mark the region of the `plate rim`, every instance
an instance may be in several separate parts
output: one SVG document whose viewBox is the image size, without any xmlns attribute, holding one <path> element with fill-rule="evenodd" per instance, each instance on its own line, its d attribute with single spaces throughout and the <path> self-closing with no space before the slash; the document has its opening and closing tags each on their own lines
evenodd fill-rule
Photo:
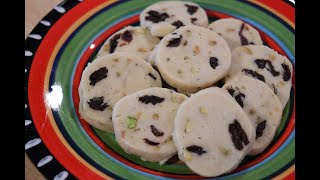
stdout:
<svg viewBox="0 0 320 180">
<path fill-rule="evenodd" d="M 29 35 L 31 34 L 35 34 L 35 30 L 36 31 L 38 26 L 47 26 L 44 24 L 46 24 L 45 21 L 49 22 L 48 21 L 48 17 L 50 17 L 50 14 L 55 14 L 59 13 L 59 15 L 61 15 L 57 20 L 61 18 L 64 14 L 65 13 L 60 13 L 58 9 L 56 8 L 54 9 L 53 9 L 39 22 L 31 32 Z M 80 3 L 81 3 L 81 1 L 71 0 L 64 0 L 64 1 L 57 5 L 56 7 L 60 7 L 67 9 L 69 9 L 64 7 L 67 6 L 68 6 L 68 2 L 78 2 L 68 10 L 66 12 L 68 11 Z M 39 162 L 36 162 L 35 159 L 30 157 L 28 152 L 27 150 L 30 148 L 27 148 L 26 151 L 28 155 L 35 166 L 37 167 L 37 166 Z M 68 175 L 68 179 L 71 178 L 75 178 L 69 171 Z M 27 49 L 25 52 L 27 58 L 33 57 L 33 53 L 31 56 L 27 56 L 28 53 L 31 52 L 31 51 L 27 52 Z M 41 168 L 38 168 L 43 175 L 47 177 L 44 173 L 48 173 L 45 171 L 41 170 Z M 58 164 L 64 168 L 63 172 L 64 171 L 68 172 L 60 163 L 60 162 L 57 161 Z M 48 154 L 48 156 L 50 155 L 55 159 L 53 155 L 49 152 L 51 151 L 48 149 L 47 150 L 50 154 Z M 28 90 L 26 89 L 26 97 L 28 97 Z M 30 38 L 29 36 L 26 40 L 26 45 L 27 43 L 27 41 L 31 39 Z M 41 41 L 40 41 L 36 49 L 41 45 Z M 55 22 L 52 22 L 50 26 L 49 27 L 53 26 Z M 29 77 L 26 77 L 27 80 L 25 81 L 28 82 Z M 37 135 L 37 131 L 35 128 L 35 132 Z M 30 68 L 31 67 L 25 69 L 31 70 L 30 69 Z M 38 137 L 40 138 L 41 141 L 41 139 L 38 133 Z M 32 62 L 31 60 L 30 66 L 31 66 Z M 26 87 L 27 87 L 28 83 L 26 83 Z M 31 116 L 30 115 L 30 119 L 32 122 L 31 117 Z M 51 29 L 49 28 L 48 28 L 47 31 Z M 26 100 L 28 103 L 28 98 Z M 45 147 L 43 148 L 48 148 L 44 145 Z M 31 112 L 29 112 L 30 114 L 31 115 Z M 44 33 L 47 34 L 47 32 Z M 33 52 L 37 52 L 35 51 L 33 51 Z M 25 107 L 26 109 L 28 108 L 26 107 Z M 58 15 L 54 15 L 56 16 Z M 44 27 L 40 27 L 42 28 Z M 294 66 L 294 63 L 293 64 Z M 26 149 L 26 146 L 25 147 Z"/>
</svg>

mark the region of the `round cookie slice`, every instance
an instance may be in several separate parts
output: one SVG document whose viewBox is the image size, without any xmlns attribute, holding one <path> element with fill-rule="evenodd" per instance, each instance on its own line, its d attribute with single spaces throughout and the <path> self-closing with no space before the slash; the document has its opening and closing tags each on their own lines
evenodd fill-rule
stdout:
<svg viewBox="0 0 320 180">
<path fill-rule="evenodd" d="M 104 55 L 113 53 L 114 52 L 125 52 L 132 53 L 146 60 L 150 53 L 153 49 L 159 42 L 159 38 L 152 36 L 148 30 L 144 28 L 140 27 L 136 27 L 128 26 L 124 28 L 115 33 L 106 40 L 104 44 L 99 51 L 96 57 L 100 57 Z"/>
<path fill-rule="evenodd" d="M 216 33 L 205 28 L 191 25 L 182 27 L 170 34 L 164 37 L 160 42 L 155 52 L 156 54 L 153 56 L 155 64 L 165 81 L 170 85 L 177 88 L 179 92 L 187 92 L 191 93 L 210 86 L 224 77 L 227 73 L 231 65 L 231 53 L 229 47 L 224 39 Z"/>
<path fill-rule="evenodd" d="M 229 172 L 238 166 L 238 165 L 250 150 L 255 140 L 255 126 L 237 103 L 228 93 L 226 90 L 216 87 L 207 88 L 194 94 L 187 100 L 180 105 L 175 120 L 173 138 L 175 144 L 178 150 L 178 155 L 180 160 L 184 161 L 189 168 L 194 172 L 202 176 L 211 177 L 217 176 Z"/>
<path fill-rule="evenodd" d="M 261 81 L 266 83 L 273 91 L 279 99 L 284 109 L 290 97 L 290 92 L 292 85 L 293 67 L 291 63 L 286 57 L 279 54 L 274 50 L 266 46 L 256 45 L 248 45 L 239 47 L 233 50 L 232 55 L 232 64 L 229 73 L 226 78 L 226 81 L 231 78 L 238 76 L 240 74 L 244 74 L 255 78 Z"/>
<path fill-rule="evenodd" d="M 246 113 L 250 120 L 255 124 L 256 130 L 256 139 L 251 151 L 247 154 L 251 155 L 255 155 L 260 153 L 264 151 L 273 139 L 277 129 L 281 121 L 282 113 L 282 106 L 279 100 L 272 90 L 264 83 L 256 79 L 244 75 L 240 75 L 224 85 L 222 89 L 226 89 L 229 93 L 238 103 L 243 109 Z"/>
<path fill-rule="evenodd" d="M 262 45 L 263 43 L 260 36 L 259 32 L 254 28 L 250 25 L 240 20 L 232 18 L 223 18 L 225 19 L 220 19 L 213 22 L 208 26 L 209 29 L 214 31 L 216 32 L 224 38 L 228 44 L 231 50 L 235 49 L 235 48 L 240 46 L 252 44 L 255 45 Z"/>
<path fill-rule="evenodd" d="M 175 116 L 180 104 L 188 98 L 186 96 L 165 88 L 149 88 L 137 92 L 127 96 L 118 101 L 115 106 L 112 114 L 115 136 L 118 143 L 127 153 L 138 155 L 142 160 L 163 163 L 171 157 L 176 154 L 177 151 L 172 140 L 172 135 Z"/>
<path fill-rule="evenodd" d="M 78 90 L 80 99 L 79 108 L 79 113 L 83 119 L 96 128 L 110 132 L 113 132 L 113 128 L 111 116 L 113 107 L 116 102 L 123 97 L 139 90 L 140 90 L 152 87 L 161 87 L 162 85 L 161 78 L 157 71 L 152 68 L 151 65 L 146 62 L 139 57 L 131 54 L 118 52 L 98 58 L 88 65 L 83 72 Z"/>
<path fill-rule="evenodd" d="M 150 6 L 143 10 L 143 11 L 140 15 L 140 22 L 142 27 L 148 28 L 153 36 L 163 37 L 166 35 L 183 26 L 190 25 L 196 25 L 204 27 L 208 27 L 208 18 L 205 11 L 198 5 L 192 2 L 174 1 L 161 1 Z"/>
</svg>

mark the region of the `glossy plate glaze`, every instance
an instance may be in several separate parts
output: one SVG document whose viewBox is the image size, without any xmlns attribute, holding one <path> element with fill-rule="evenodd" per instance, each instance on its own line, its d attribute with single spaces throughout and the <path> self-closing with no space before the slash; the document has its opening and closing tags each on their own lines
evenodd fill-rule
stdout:
<svg viewBox="0 0 320 180">
<path fill-rule="evenodd" d="M 116 142 L 113 134 L 106 133 L 92 127 L 79 117 L 78 108 L 79 99 L 77 90 L 82 72 L 87 63 L 93 60 L 99 48 L 108 37 L 118 30 L 128 25 L 139 25 L 139 13 L 146 7 L 156 2 L 155 0 L 110 1 L 102 0 L 68 0 L 55 7 L 34 29 L 28 37 L 25 44 L 25 59 L 26 63 L 25 72 L 25 150 L 33 162 L 48 179 L 150 179 L 169 179 L 174 178 L 196 179 L 203 178 L 193 173 L 176 157 L 171 158 L 168 162 L 161 166 L 157 163 L 145 162 L 138 157 L 125 153 Z M 239 18 L 257 28 L 262 36 L 264 43 L 290 59 L 295 66 L 295 22 L 294 17 L 295 9 L 293 5 L 287 1 L 281 0 L 234 1 L 216 0 L 193 0 L 205 9 L 209 17 L 210 22 L 220 18 L 231 17 Z M 260 155 L 246 158 L 239 167 L 230 173 L 211 179 L 295 179 L 295 80 L 293 75 L 293 83 L 290 100 L 284 110 L 282 121 L 275 138 L 271 145 Z"/>
</svg>

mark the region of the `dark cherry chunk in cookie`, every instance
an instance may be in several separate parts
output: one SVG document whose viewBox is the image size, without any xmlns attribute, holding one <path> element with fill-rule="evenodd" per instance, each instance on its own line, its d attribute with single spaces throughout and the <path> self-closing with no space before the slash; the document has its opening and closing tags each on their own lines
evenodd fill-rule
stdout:
<svg viewBox="0 0 320 180">
<path fill-rule="evenodd" d="M 176 47 L 180 45 L 182 37 L 182 35 L 179 36 L 181 37 L 171 39 L 168 43 L 167 46 L 168 47 Z"/>
<path fill-rule="evenodd" d="M 281 64 L 284 70 L 283 75 L 283 80 L 285 81 L 289 81 L 291 77 L 291 72 L 289 66 L 284 63 Z"/>
<path fill-rule="evenodd" d="M 149 15 L 145 17 L 146 20 L 151 21 L 154 23 L 158 23 L 162 21 L 166 21 L 164 20 L 170 16 L 166 13 L 160 13 L 156 11 L 152 10 L 151 10 L 147 12 L 148 14 Z"/>
<path fill-rule="evenodd" d="M 157 79 L 152 73 L 148 73 L 148 74 L 152 79 L 156 80 Z"/>
<path fill-rule="evenodd" d="M 243 146 L 249 144 L 248 138 L 246 134 L 242 128 L 240 124 L 237 120 L 234 120 L 234 122 L 230 124 L 229 125 L 229 133 L 231 134 L 231 138 L 234 145 L 237 150 L 241 150 L 245 147 Z"/>
<path fill-rule="evenodd" d="M 199 7 L 191 5 L 185 4 L 185 5 L 187 8 L 187 12 L 191 15 L 195 13 L 198 9 Z"/>
<path fill-rule="evenodd" d="M 207 152 L 204 150 L 203 149 L 201 146 L 193 145 L 190 146 L 186 147 L 186 151 L 187 150 L 191 152 L 199 154 L 197 155 L 201 155 Z"/>
<path fill-rule="evenodd" d="M 273 65 L 271 61 L 270 60 L 262 59 L 256 59 L 254 62 L 257 64 L 258 68 L 262 69 L 266 68 L 273 76 L 279 76 L 280 74 L 281 73 L 275 70 Z M 269 67 L 266 66 L 268 65 Z"/>
<path fill-rule="evenodd" d="M 89 107 L 95 110 L 102 111 L 108 106 L 107 103 L 103 103 L 104 101 L 104 97 L 103 96 L 99 97 L 95 97 L 89 100 L 91 101 L 87 102 L 89 105 Z"/>
<path fill-rule="evenodd" d="M 219 62 L 218 58 L 214 57 L 210 57 L 209 61 L 210 65 L 213 69 L 217 69 L 215 68 L 219 65 L 218 60 Z"/>
<path fill-rule="evenodd" d="M 132 40 L 132 32 L 127 30 L 121 35 L 121 39 L 127 42 L 131 42 Z"/>
<path fill-rule="evenodd" d="M 164 132 L 159 131 L 155 126 L 151 125 L 150 124 L 151 131 L 155 136 L 159 137 L 164 135 Z"/>
<path fill-rule="evenodd" d="M 145 143 L 150 145 L 153 146 L 159 145 L 161 143 L 150 141 L 149 139 L 145 138 L 143 139 Z"/>
<path fill-rule="evenodd" d="M 243 108 L 243 99 L 241 98 L 245 98 L 245 94 L 244 94 L 238 90 L 239 91 L 237 95 L 235 95 L 234 99 L 235 97 L 235 99 L 242 108 Z M 230 88 L 228 89 L 227 90 L 232 97 L 235 93 L 237 91 L 231 88 Z"/>
<path fill-rule="evenodd" d="M 239 91 L 238 95 L 235 96 L 235 99 L 242 108 L 243 108 L 243 99 L 241 98 L 245 98 L 245 94 L 244 94 Z"/>
<path fill-rule="evenodd" d="M 240 37 L 241 43 L 241 45 L 248 45 L 249 44 L 247 39 L 243 34 L 243 30 L 248 28 L 245 26 L 245 23 L 242 23 L 240 29 L 239 33 L 238 33 Z"/>
<path fill-rule="evenodd" d="M 261 122 L 257 125 L 256 130 L 256 139 L 257 139 L 263 135 L 263 132 L 266 126 L 266 120 L 265 120 Z"/>
<path fill-rule="evenodd" d="M 109 43 L 110 47 L 109 52 L 112 53 L 114 52 L 118 44 L 118 40 L 120 39 L 121 35 L 122 34 L 118 34 L 116 35 L 111 39 Z"/>
<path fill-rule="evenodd" d="M 146 95 L 145 96 L 139 97 L 139 101 L 146 104 L 151 103 L 154 105 L 159 103 L 163 102 L 165 98 L 162 98 L 157 96 L 151 95 L 152 96 Z"/>
<path fill-rule="evenodd" d="M 197 18 L 191 18 L 191 22 L 194 24 L 195 21 L 197 21 Z"/>
<path fill-rule="evenodd" d="M 247 75 L 251 75 L 253 77 L 261 81 L 265 82 L 265 80 L 264 76 L 260 74 L 255 71 L 248 69 L 243 69 L 242 72 L 243 72 Z"/>
<path fill-rule="evenodd" d="M 181 27 L 186 25 L 182 24 L 184 23 L 179 20 L 176 21 L 171 24 L 174 26 L 176 26 L 176 30 L 177 29 Z"/>
<path fill-rule="evenodd" d="M 90 84 L 91 85 L 93 86 L 98 82 L 103 79 L 107 77 L 108 69 L 105 67 L 103 67 L 98 70 L 94 72 L 89 76 Z"/>
<path fill-rule="evenodd" d="M 265 68 L 266 64 L 267 61 L 263 59 L 257 59 L 253 62 L 255 62 L 258 67 L 258 68 L 263 69 Z"/>
</svg>

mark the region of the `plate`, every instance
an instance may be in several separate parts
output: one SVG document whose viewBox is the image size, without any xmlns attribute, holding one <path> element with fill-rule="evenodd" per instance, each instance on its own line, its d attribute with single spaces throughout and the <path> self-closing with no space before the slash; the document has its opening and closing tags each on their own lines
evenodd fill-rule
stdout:
<svg viewBox="0 0 320 180">
<path fill-rule="evenodd" d="M 25 59 L 26 63 L 25 72 L 26 76 L 25 81 L 25 151 L 38 169 L 49 179 L 140 179 L 196 179 L 203 178 L 191 172 L 176 156 L 172 158 L 164 165 L 143 161 L 139 158 L 125 153 L 118 145 L 113 134 L 101 131 L 92 127 L 79 117 L 78 108 L 79 99 L 77 90 L 82 72 L 87 63 L 93 60 L 102 43 L 113 33 L 127 25 L 139 25 L 139 13 L 146 7 L 156 2 L 155 0 L 135 0 L 131 1 L 101 0 L 87 1 L 75 0 L 67 0 L 58 5 L 42 19 L 29 35 L 25 43 Z M 287 57 L 295 66 L 295 22 L 294 18 L 295 8 L 289 1 L 275 1 L 261 0 L 253 1 L 193 0 L 205 9 L 211 22 L 217 19 L 228 17 L 233 17 L 241 19 L 258 29 L 265 44 Z M 293 75 L 293 83 L 290 99 L 284 110 L 281 124 L 272 143 L 262 154 L 252 157 L 246 157 L 237 169 L 229 173 L 212 179 L 295 179 L 295 80 Z"/>
</svg>

